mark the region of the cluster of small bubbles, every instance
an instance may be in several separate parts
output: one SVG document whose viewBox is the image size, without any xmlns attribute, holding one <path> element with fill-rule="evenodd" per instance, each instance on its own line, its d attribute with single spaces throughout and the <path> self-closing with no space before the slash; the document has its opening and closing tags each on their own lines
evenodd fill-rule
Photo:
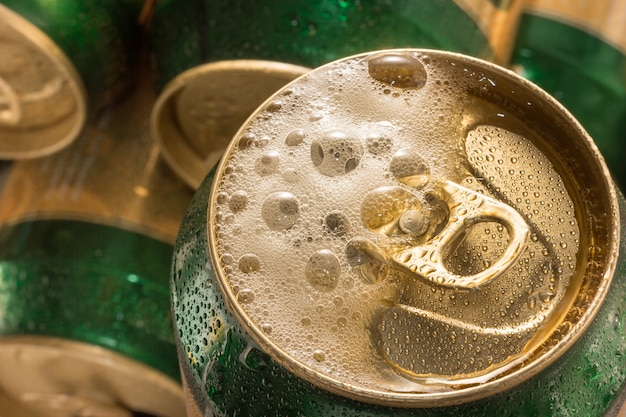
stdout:
<svg viewBox="0 0 626 417">
<path fill-rule="evenodd" d="M 255 171 L 261 176 L 265 176 L 270 175 L 276 172 L 278 168 L 280 159 L 280 155 L 277 151 L 273 150 L 270 150 L 263 152 L 256 162 L 255 165 Z"/>
<path fill-rule="evenodd" d="M 430 170 L 428 166 L 420 155 L 412 149 L 408 148 L 402 148 L 395 153 L 392 158 L 389 167 L 390 171 L 396 178 L 400 182 L 417 189 L 423 188 L 430 180 Z"/>
<path fill-rule="evenodd" d="M 303 141 L 306 136 L 305 130 L 301 129 L 294 129 L 288 133 L 285 139 L 285 144 L 288 146 L 295 146 L 299 145 Z"/>
<path fill-rule="evenodd" d="M 329 250 L 323 249 L 313 254 L 309 259 L 305 267 L 305 275 L 307 280 L 313 288 L 320 291 L 327 292 L 332 290 L 337 286 L 341 273 L 341 267 L 337 256 Z"/>
<path fill-rule="evenodd" d="M 328 176 L 335 176 L 344 175 L 356 169 L 360 162 L 363 154 L 363 148 L 360 139 L 354 134 L 341 130 L 330 130 L 323 133 L 311 142 L 311 159 L 313 164 L 318 170 L 321 173 Z"/>
<path fill-rule="evenodd" d="M 283 230 L 288 229 L 293 226 L 298 219 L 300 214 L 300 203 L 296 197 L 292 194 L 287 192 L 276 192 L 267 196 L 262 205 L 261 216 L 268 227 L 272 230 Z"/>
<path fill-rule="evenodd" d="M 241 255 L 238 261 L 238 267 L 241 272 L 246 273 L 251 273 L 256 272 L 260 270 L 261 266 L 260 260 L 257 255 L 249 253 Z"/>
<path fill-rule="evenodd" d="M 368 133 L 365 137 L 365 141 L 367 149 L 369 152 L 375 155 L 382 155 L 392 150 L 393 144 L 393 140 L 388 136 L 377 133 Z"/>
<path fill-rule="evenodd" d="M 287 168 L 283 173 L 283 179 L 288 183 L 296 183 L 300 180 L 300 176 L 298 172 L 294 169 L 292 168 Z"/>
</svg>

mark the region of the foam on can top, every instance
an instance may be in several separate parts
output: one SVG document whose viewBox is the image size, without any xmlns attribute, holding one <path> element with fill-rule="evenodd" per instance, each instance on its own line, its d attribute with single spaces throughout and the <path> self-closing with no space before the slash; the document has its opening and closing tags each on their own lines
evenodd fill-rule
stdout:
<svg viewBox="0 0 626 417">
<path fill-rule="evenodd" d="M 368 401 L 397 405 L 432 405 L 429 401 L 446 397 L 456 401 L 507 387 L 506 382 L 540 356 L 568 338 L 557 332 L 565 322 L 580 327 L 594 307 L 572 322 L 568 314 L 591 271 L 583 265 L 590 256 L 588 236 L 600 234 L 588 220 L 585 203 L 574 189 L 591 180 L 576 178 L 573 160 L 589 157 L 566 157 L 555 150 L 555 130 L 528 119 L 528 112 L 510 95 L 528 96 L 527 107 L 542 106 L 547 97 L 502 68 L 454 54 L 417 50 L 393 50 L 360 55 L 328 64 L 296 80 L 271 98 L 240 129 L 218 169 L 209 207 L 209 235 L 220 282 L 236 315 L 258 343 L 284 366 L 329 390 Z M 607 260 L 594 274 L 606 276 L 611 267 Z M 584 147 L 590 144 L 573 121 Z M 604 172 L 602 161 L 593 153 L 599 172 Z M 602 296 L 604 285 L 589 297 Z"/>
</svg>

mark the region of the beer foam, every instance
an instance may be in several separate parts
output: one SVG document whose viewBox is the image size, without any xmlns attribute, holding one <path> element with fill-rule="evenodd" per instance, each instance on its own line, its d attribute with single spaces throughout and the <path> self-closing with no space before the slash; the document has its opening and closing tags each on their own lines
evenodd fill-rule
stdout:
<svg viewBox="0 0 626 417">
<path fill-rule="evenodd" d="M 572 201 L 561 178 L 546 156 L 541 160 L 542 170 L 532 171 L 538 176 L 547 171 L 551 178 L 547 192 L 542 188 L 544 178 L 522 179 L 524 166 L 540 149 L 532 145 L 532 132 L 510 133 L 506 125 L 523 126 L 509 111 L 482 104 L 475 92 L 498 88 L 491 76 L 433 58 L 423 52 L 390 52 L 379 55 L 351 58 L 311 72 L 276 95 L 248 121 L 225 156 L 214 190 L 213 232 L 224 282 L 239 304 L 247 322 L 271 344 L 297 362 L 331 379 L 374 390 L 394 392 L 433 392 L 449 390 L 462 383 L 477 383 L 488 379 L 526 357 L 525 347 L 550 315 L 557 301 L 557 282 L 565 285 L 575 266 L 579 232 Z M 507 183 L 524 188 L 527 181 L 539 195 L 530 206 L 531 214 L 544 198 L 562 210 L 534 215 L 541 222 L 531 225 L 533 237 L 515 263 L 497 279 L 471 291 L 443 286 L 394 266 L 393 254 L 403 248 L 418 247 L 436 238 L 452 221 L 444 184 L 451 181 L 474 195 L 505 202 L 527 218 L 526 208 L 514 203 L 525 191 L 501 192 L 499 183 L 480 176 L 491 169 L 485 159 L 479 162 L 474 153 L 490 149 L 474 142 L 469 152 L 465 144 L 474 127 L 484 119 L 503 121 L 497 132 L 518 142 L 528 158 L 517 165 L 516 178 Z M 497 219 L 477 222 L 446 255 L 446 268 L 458 275 L 471 275 L 487 269 L 502 256 L 512 237 Z M 497 146 L 508 146 L 504 152 L 516 153 L 515 144 L 502 139 Z"/>
</svg>

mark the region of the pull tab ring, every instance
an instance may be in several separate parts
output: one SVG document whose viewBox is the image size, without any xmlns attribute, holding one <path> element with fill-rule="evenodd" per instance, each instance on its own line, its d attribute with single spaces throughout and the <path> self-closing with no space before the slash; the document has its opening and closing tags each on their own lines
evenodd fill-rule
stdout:
<svg viewBox="0 0 626 417">
<path fill-rule="evenodd" d="M 451 181 L 444 181 L 443 188 L 450 211 L 449 222 L 437 236 L 421 245 L 400 251 L 393 256 L 392 263 L 400 269 L 442 286 L 457 289 L 474 289 L 495 279 L 504 273 L 515 263 L 526 248 L 530 233 L 529 227 L 520 214 L 510 206 L 494 199 L 461 186 Z M 510 242 L 501 258 L 487 269 L 473 275 L 465 276 L 452 273 L 445 266 L 443 260 L 448 249 L 467 229 L 479 222 L 495 221 L 506 227 L 510 237 Z"/>
</svg>

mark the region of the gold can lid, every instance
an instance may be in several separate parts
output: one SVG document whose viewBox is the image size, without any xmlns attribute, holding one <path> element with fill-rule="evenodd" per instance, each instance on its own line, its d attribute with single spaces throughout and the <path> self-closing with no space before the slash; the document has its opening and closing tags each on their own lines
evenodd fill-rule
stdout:
<svg viewBox="0 0 626 417">
<path fill-rule="evenodd" d="M 118 417 L 130 417 L 138 413 L 166 417 L 176 417 L 186 415 L 182 387 L 170 378 L 144 365 L 106 349 L 74 341 L 40 336 L 7 336 L 0 339 L 0 361 L 3 365 L 0 370 L 0 405 L 4 404 L 18 416 L 41 417 L 62 417 L 78 415 L 86 415 Z"/>
<path fill-rule="evenodd" d="M 217 277 L 231 311 L 256 342 L 286 368 L 322 388 L 360 401 L 404 407 L 451 405 L 479 399 L 510 388 L 542 370 L 573 345 L 596 314 L 612 279 L 618 253 L 619 225 L 616 192 L 604 162 L 592 140 L 566 110 L 544 92 L 510 71 L 477 59 L 440 51 L 402 49 L 361 54 L 325 65 L 292 82 L 264 103 L 237 133 L 218 168 L 210 197 L 207 232 Z"/>
<path fill-rule="evenodd" d="M 0 159 L 20 159 L 37 157 L 52 153 L 68 145 L 80 134 L 86 119 L 87 100 L 82 81 L 70 60 L 48 36 L 28 21 L 5 6 L 0 5 Z"/>
<path fill-rule="evenodd" d="M 307 68 L 279 62 L 252 60 L 231 60 L 214 62 L 195 67 L 183 73 L 170 82 L 159 95 L 151 116 L 151 129 L 152 135 L 159 145 L 165 158 L 178 176 L 194 189 L 198 187 L 211 168 L 216 165 L 234 134 L 241 125 L 259 105 L 280 88 L 297 77 L 307 72 Z"/>
</svg>

